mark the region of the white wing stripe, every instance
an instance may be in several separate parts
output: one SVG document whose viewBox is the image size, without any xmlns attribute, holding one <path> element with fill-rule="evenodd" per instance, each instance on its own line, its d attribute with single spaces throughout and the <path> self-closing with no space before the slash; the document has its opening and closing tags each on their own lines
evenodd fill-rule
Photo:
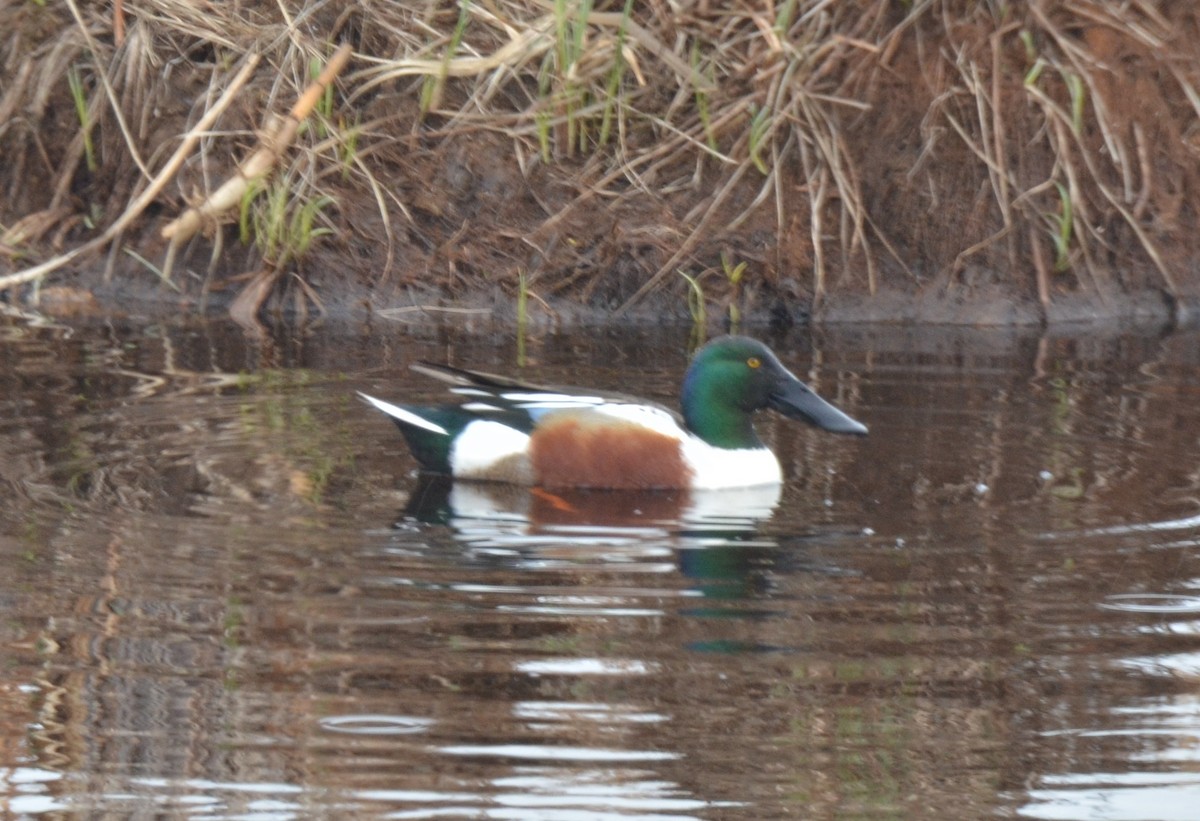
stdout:
<svg viewBox="0 0 1200 821">
<path fill-rule="evenodd" d="M 521 402 L 515 403 L 514 407 L 519 409 L 528 410 L 545 410 L 566 409 L 593 408 L 597 406 L 590 403 L 573 401 L 565 399 L 560 401 L 545 401 Z"/>
<path fill-rule="evenodd" d="M 501 394 L 501 398 L 513 402 L 528 403 L 535 407 L 537 403 L 552 403 L 556 406 L 561 403 L 570 403 L 575 406 L 587 406 L 604 404 L 606 400 L 601 397 L 545 392 L 541 393 L 533 392 L 510 392 Z"/>
<path fill-rule="evenodd" d="M 407 424 L 442 435 L 448 435 L 448 431 L 438 425 L 415 414 L 403 408 L 368 395 L 358 391 L 359 396 L 379 410 L 391 417 Z"/>
</svg>

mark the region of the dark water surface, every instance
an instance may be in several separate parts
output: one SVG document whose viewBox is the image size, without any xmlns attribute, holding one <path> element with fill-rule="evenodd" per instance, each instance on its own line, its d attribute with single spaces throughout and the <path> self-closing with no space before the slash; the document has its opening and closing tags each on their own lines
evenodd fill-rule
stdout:
<svg viewBox="0 0 1200 821">
<path fill-rule="evenodd" d="M 800 376 L 872 428 L 868 440 L 835 437 L 774 417 L 759 425 L 786 465 L 783 492 L 716 496 L 581 494 L 564 497 L 418 482 L 395 428 L 353 398 L 354 389 L 433 400 L 442 390 L 406 368 L 421 357 L 565 384 L 618 388 L 671 403 L 686 359 L 687 329 L 539 334 L 524 341 L 529 368 L 518 370 L 515 337 L 399 324 L 289 331 L 256 342 L 226 323 L 165 326 L 119 324 L 73 329 L 0 319 L 0 813 L 8 817 L 671 819 L 894 818 L 1200 819 L 1200 334 L 1060 334 L 861 328 L 765 337 Z"/>
</svg>

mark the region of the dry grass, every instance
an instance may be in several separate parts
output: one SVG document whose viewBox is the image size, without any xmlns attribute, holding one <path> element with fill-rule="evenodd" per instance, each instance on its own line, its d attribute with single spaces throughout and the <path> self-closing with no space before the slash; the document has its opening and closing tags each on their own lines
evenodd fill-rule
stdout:
<svg viewBox="0 0 1200 821">
<path fill-rule="evenodd" d="M 7 159 L 0 219 L 0 261 L 10 260 L 0 289 L 45 276 L 27 263 L 96 238 L 132 244 L 149 259 L 166 255 L 154 236 L 163 223 L 202 201 L 232 176 L 272 116 L 289 108 L 339 42 L 353 45 L 355 60 L 293 144 L 271 164 L 303 202 L 333 202 L 318 218 L 334 234 L 313 244 L 308 259 L 347 259 L 358 284 L 416 285 L 451 295 L 498 284 L 514 295 L 523 287 L 538 299 L 569 294 L 624 312 L 658 290 L 683 295 L 682 269 L 715 294 L 727 285 L 721 260 L 751 263 L 743 281 L 726 295 L 753 313 L 781 295 L 818 304 L 827 294 L 915 288 L 967 289 L 985 281 L 1050 305 L 1067 291 L 1112 301 L 1123 293 L 1158 288 L 1177 301 L 1198 290 L 1191 238 L 1195 221 L 1200 14 L 1189 5 L 1093 0 L 956 3 L 945 0 L 642 3 L 492 0 L 464 3 L 334 2 L 201 4 L 171 0 L 129 0 L 119 5 L 0 0 L 0 16 L 12 21 L 0 38 L 0 154 Z M 187 248 L 185 272 L 207 253 L 200 279 L 239 265 L 258 272 L 272 264 L 262 253 L 234 248 L 237 208 L 206 215 L 207 241 Z M 302 257 L 284 255 L 305 293 L 335 281 Z M 244 68 L 251 78 L 212 127 L 194 130 Z M 86 120 L 74 114 L 67 76 L 79 75 Z M 96 169 L 85 165 L 87 133 L 96 144 Z"/>
<path fill-rule="evenodd" d="M 979 20 L 982 31 L 941 46 L 947 57 L 953 56 L 953 73 L 936 81 L 944 89 L 930 113 L 944 122 L 984 168 L 1000 222 L 994 233 L 960 251 L 953 269 L 959 272 L 972 256 L 1002 244 L 1008 269 L 1019 270 L 1030 255 L 1034 261 L 1039 295 L 1047 303 L 1063 285 L 1091 290 L 1103 300 L 1117 296 L 1133 268 L 1145 271 L 1147 264 L 1157 273 L 1159 286 L 1174 300 L 1183 295 L 1179 275 L 1188 261 L 1178 244 L 1193 230 L 1194 214 L 1184 215 L 1183 189 L 1195 189 L 1197 144 L 1185 132 L 1199 112 L 1200 62 L 1185 50 L 1197 33 L 1197 16 L 1192 9 L 1173 8 L 1176 19 L 1166 19 L 1151 3 L 1030 3 L 1025 18 Z"/>
</svg>

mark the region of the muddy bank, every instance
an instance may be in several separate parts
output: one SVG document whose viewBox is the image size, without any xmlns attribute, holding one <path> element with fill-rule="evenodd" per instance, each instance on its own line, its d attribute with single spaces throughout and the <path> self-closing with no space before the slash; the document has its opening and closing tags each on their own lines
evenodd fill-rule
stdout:
<svg viewBox="0 0 1200 821">
<path fill-rule="evenodd" d="M 1005 289 L 995 288 L 986 291 L 930 292 L 883 289 L 874 294 L 840 292 L 828 295 L 815 313 L 809 299 L 788 294 L 757 294 L 741 303 L 740 329 L 784 329 L 812 324 L 835 326 L 887 324 L 1028 328 L 1043 326 L 1067 328 L 1085 325 L 1105 334 L 1117 330 L 1163 331 L 1200 325 L 1200 302 L 1170 300 L 1158 291 L 1124 294 L 1109 302 L 1071 295 L 1058 298 L 1047 311 L 1035 301 Z M 568 295 L 536 301 L 522 316 L 514 296 L 500 288 L 487 288 L 450 297 L 433 289 L 408 288 L 367 295 L 352 282 L 329 281 L 320 289 L 321 308 L 318 312 L 295 287 L 281 287 L 257 316 L 263 324 L 324 319 L 417 325 L 451 325 L 485 331 L 522 324 L 536 331 L 617 324 L 629 326 L 696 325 L 685 300 L 677 294 L 656 292 L 614 320 L 614 303 L 586 303 Z M 95 282 L 88 291 L 76 286 L 50 287 L 39 294 L 36 311 L 67 320 L 119 316 L 166 320 L 183 314 L 222 315 L 228 312 L 234 294 L 227 291 L 203 296 L 181 295 L 142 273 L 132 272 L 109 284 L 101 283 L 95 274 L 80 279 Z M 727 309 L 712 308 L 703 321 L 708 334 L 728 332 L 733 328 Z"/>
<path fill-rule="evenodd" d="M 1041 3 L 993 8 L 988 4 L 798 3 L 764 11 L 759 4 L 674 9 L 556 6 L 532 1 L 413 9 L 389 2 L 345 10 L 333 3 L 249 3 L 200 11 L 174 0 L 107 6 L 13 4 L 0 58 L 7 81 L 0 93 L 0 299 L 66 313 L 110 306 L 242 312 L 444 314 L 447 309 L 547 322 L 693 320 L 700 304 L 713 325 L 734 314 L 748 321 L 881 321 L 1016 324 L 1093 320 L 1192 322 L 1200 296 L 1196 250 L 1200 65 L 1192 45 L 1200 36 L 1200 12 L 1186 4 Z M 171 247 L 162 228 L 209 196 L 265 149 L 271 166 L 229 207 L 207 216 L 198 235 Z M 313 81 L 339 42 L 352 47 L 349 64 L 319 95 L 290 145 L 272 145 L 280 117 Z M 95 240 L 127 218 L 114 239 L 42 275 L 34 267 Z"/>
</svg>

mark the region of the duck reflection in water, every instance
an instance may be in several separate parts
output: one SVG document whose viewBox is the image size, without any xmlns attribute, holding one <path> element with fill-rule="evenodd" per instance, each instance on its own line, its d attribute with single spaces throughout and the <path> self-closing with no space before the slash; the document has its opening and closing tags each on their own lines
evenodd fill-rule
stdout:
<svg viewBox="0 0 1200 821">
<path fill-rule="evenodd" d="M 780 503 L 781 485 L 711 491 L 680 490 L 645 492 L 572 489 L 552 492 L 506 484 L 457 482 L 448 477 L 421 474 L 396 527 L 407 528 L 415 523 L 447 526 L 468 562 L 519 569 L 545 569 L 550 566 L 576 567 L 600 561 L 615 566 L 679 574 L 689 580 L 688 588 L 710 604 L 696 603 L 685 610 L 691 616 L 708 616 L 713 600 L 740 601 L 739 618 L 754 618 L 758 610 L 746 607 L 744 601 L 769 599 L 778 575 L 798 573 L 844 574 L 845 569 L 810 557 L 807 546 L 845 537 L 849 534 L 766 535 L 760 528 Z"/>
</svg>

